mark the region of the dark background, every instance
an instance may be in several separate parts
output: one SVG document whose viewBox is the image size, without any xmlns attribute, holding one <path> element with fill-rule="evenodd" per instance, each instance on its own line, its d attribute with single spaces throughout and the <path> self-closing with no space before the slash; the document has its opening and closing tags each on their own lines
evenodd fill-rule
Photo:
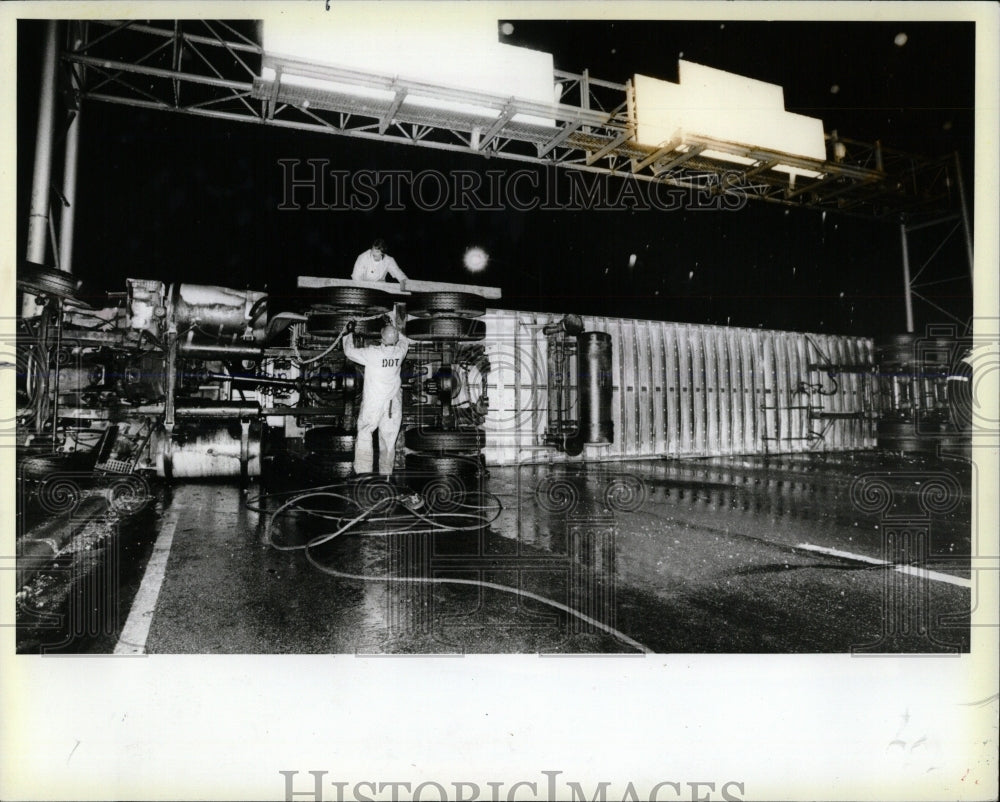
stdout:
<svg viewBox="0 0 1000 802">
<path fill-rule="evenodd" d="M 278 159 L 326 158 L 333 169 L 427 170 L 537 169 L 526 164 L 411 147 L 85 102 L 82 119 L 74 266 L 94 304 L 105 291 L 122 292 L 126 276 L 267 289 L 287 307 L 295 307 L 295 275 L 349 276 L 355 256 L 381 235 L 404 270 L 412 277 L 502 287 L 504 308 L 868 335 L 904 329 L 899 226 L 752 201 L 742 211 L 419 211 L 281 211 L 282 175 Z M 786 110 L 822 118 L 826 131 L 928 156 L 959 152 L 965 169 L 967 202 L 972 202 L 975 28 L 972 23 L 569 22 L 509 20 L 514 30 L 499 40 L 553 52 L 556 67 L 622 83 L 636 72 L 676 82 L 678 57 L 784 86 Z M 24 255 L 34 142 L 42 23 L 20 21 L 18 31 L 18 256 Z M 968 282 L 955 280 L 927 290 L 934 301 L 963 319 L 972 314 Z M 957 231 L 923 277 L 966 275 L 964 243 Z M 949 228 L 942 225 L 913 237 L 911 257 L 917 269 Z M 474 277 L 462 267 L 462 253 L 475 244 L 490 254 L 488 269 Z M 950 321 L 917 301 L 917 326 Z M 901 47 L 893 42 L 901 31 L 909 40 Z"/>
</svg>

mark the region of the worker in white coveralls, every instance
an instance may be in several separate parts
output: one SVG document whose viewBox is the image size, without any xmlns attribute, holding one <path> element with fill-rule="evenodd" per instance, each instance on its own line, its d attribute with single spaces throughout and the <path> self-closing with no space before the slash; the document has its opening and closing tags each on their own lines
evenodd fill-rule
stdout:
<svg viewBox="0 0 1000 802">
<path fill-rule="evenodd" d="M 406 276 L 392 256 L 386 254 L 386 245 L 383 239 L 376 239 L 370 248 L 359 255 L 356 260 L 351 277 L 353 281 L 374 282 L 380 282 L 384 280 L 387 274 L 399 281 L 401 288 L 405 289 Z"/>
<path fill-rule="evenodd" d="M 343 340 L 344 353 L 351 360 L 365 366 L 362 400 L 358 418 L 354 468 L 356 474 L 372 473 L 373 469 L 372 433 L 377 429 L 379 438 L 379 473 L 386 477 L 393 473 L 396 442 L 401 425 L 402 407 L 401 367 L 411 341 L 401 335 L 393 325 L 387 324 L 382 328 L 380 344 L 358 348 L 354 343 L 353 323 L 348 325 L 348 331 Z"/>
</svg>

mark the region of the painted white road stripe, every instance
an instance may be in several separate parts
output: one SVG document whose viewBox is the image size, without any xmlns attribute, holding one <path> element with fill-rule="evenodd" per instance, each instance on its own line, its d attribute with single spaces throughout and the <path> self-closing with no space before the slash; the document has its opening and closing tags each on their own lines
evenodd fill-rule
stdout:
<svg viewBox="0 0 1000 802">
<path fill-rule="evenodd" d="M 895 570 L 901 573 L 947 583 L 962 587 L 971 589 L 972 585 L 971 580 L 939 572 L 906 565 L 894 565 Z M 893 563 L 867 556 L 816 545 L 803 543 L 797 545 L 796 548 L 869 564 L 883 566 L 889 566 Z"/>
<path fill-rule="evenodd" d="M 143 655 L 158 597 L 161 589 L 172 544 L 173 537 L 181 511 L 180 505 L 174 505 L 167 513 L 147 564 L 140 587 L 135 597 L 127 620 L 114 650 L 114 655 Z"/>
<path fill-rule="evenodd" d="M 796 548 L 817 552 L 845 559 L 877 565 L 884 566 L 890 564 L 883 560 L 853 553 L 826 547 L 802 543 L 796 546 Z"/>
<path fill-rule="evenodd" d="M 906 565 L 897 565 L 895 569 L 898 572 L 944 582 L 958 586 L 971 589 L 972 585 L 971 580 L 947 574 Z"/>
</svg>

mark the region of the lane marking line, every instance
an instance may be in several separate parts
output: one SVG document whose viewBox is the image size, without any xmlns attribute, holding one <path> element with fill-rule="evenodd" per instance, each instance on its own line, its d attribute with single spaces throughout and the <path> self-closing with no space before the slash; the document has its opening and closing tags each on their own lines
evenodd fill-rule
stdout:
<svg viewBox="0 0 1000 802">
<path fill-rule="evenodd" d="M 933 580 L 944 582 L 964 588 L 971 589 L 972 585 L 971 579 L 967 579 L 935 571 L 919 568 L 912 566 L 898 565 L 894 568 L 898 572 L 915 576 L 922 577 Z"/>
<path fill-rule="evenodd" d="M 168 512 L 154 546 L 140 585 L 132 604 L 128 618 L 123 628 L 113 653 L 117 655 L 144 655 L 146 642 L 151 626 L 153 616 L 165 575 L 174 534 L 181 513 L 180 505 L 174 505 Z"/>
<path fill-rule="evenodd" d="M 947 583 L 966 588 L 971 589 L 972 585 L 971 579 L 967 579 L 939 572 L 906 565 L 895 565 L 889 562 L 867 556 L 816 545 L 803 543 L 797 545 L 796 548 L 863 563 L 887 567 L 893 565 L 896 571 L 905 574 Z"/>
</svg>

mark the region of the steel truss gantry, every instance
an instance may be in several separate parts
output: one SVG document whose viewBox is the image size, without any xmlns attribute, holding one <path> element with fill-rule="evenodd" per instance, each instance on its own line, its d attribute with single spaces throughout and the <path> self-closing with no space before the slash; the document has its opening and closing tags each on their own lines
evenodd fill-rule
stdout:
<svg viewBox="0 0 1000 802">
<path fill-rule="evenodd" d="M 609 175 L 896 223 L 902 227 L 905 268 L 907 232 L 951 220 L 964 229 L 971 276 L 972 244 L 957 155 L 931 159 L 827 134 L 827 160 L 818 160 L 697 136 L 679 135 L 655 148 L 635 142 L 636 112 L 631 83 L 619 84 L 557 69 L 553 73 L 554 103 L 548 104 L 455 89 L 404 79 L 274 57 L 263 51 L 256 23 L 244 21 L 92 21 L 69 22 L 62 54 L 72 104 L 86 99 L 275 127 L 383 141 Z M 296 78 L 323 82 L 325 89 L 298 83 Z M 910 305 L 910 279 L 906 277 L 907 301 Z M 799 175 L 791 175 L 778 167 L 793 168 Z M 736 161 L 719 159 L 724 152 Z"/>
</svg>

